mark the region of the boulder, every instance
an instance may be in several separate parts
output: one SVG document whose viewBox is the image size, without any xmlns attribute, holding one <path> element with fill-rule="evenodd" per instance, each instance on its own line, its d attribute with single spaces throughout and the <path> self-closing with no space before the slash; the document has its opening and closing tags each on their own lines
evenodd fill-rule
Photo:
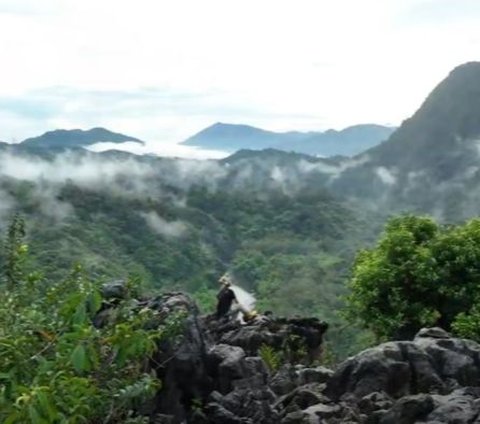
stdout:
<svg viewBox="0 0 480 424">
<path fill-rule="evenodd" d="M 397 398 L 410 394 L 429 393 L 445 394 L 455 388 L 480 385 L 480 345 L 472 341 L 449 337 L 448 333 L 440 329 L 424 329 L 411 341 L 388 342 L 362 352 L 344 362 L 334 374 L 328 383 L 326 392 L 333 399 L 337 400 L 345 395 L 361 398 L 372 392 L 384 392 L 390 396 Z"/>
<path fill-rule="evenodd" d="M 431 424 L 452 423 L 459 424 L 480 422 L 480 345 L 472 341 L 452 337 L 441 328 L 421 329 L 413 341 L 401 341 L 385 343 L 362 352 L 344 362 L 327 382 L 324 393 L 338 406 L 345 402 L 351 410 L 360 413 L 360 422 L 367 424 L 404 424 L 427 423 Z M 332 420 L 325 418 L 327 424 Z"/>
</svg>

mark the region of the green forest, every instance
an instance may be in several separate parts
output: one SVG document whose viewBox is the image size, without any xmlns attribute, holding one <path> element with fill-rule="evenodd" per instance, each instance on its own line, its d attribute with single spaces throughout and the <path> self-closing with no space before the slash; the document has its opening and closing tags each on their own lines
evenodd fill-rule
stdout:
<svg viewBox="0 0 480 424">
<path fill-rule="evenodd" d="M 125 290 L 120 298 L 114 298 L 115 308 L 99 322 L 97 317 L 106 304 L 101 285 L 108 277 L 100 273 L 95 278 L 91 271 L 78 263 L 65 270 L 42 268 L 42 256 L 36 255 L 28 241 L 40 243 L 27 235 L 26 221 L 17 213 L 9 222 L 2 247 L 1 279 L 3 299 L 0 309 L 0 418 L 2 423 L 128 423 L 132 424 L 149 422 L 147 416 L 138 413 L 162 386 L 162 382 L 147 366 L 146 359 L 152 358 L 163 342 L 171 342 L 182 335 L 182 315 L 160 316 L 157 311 L 141 306 L 138 297 L 176 286 L 173 280 L 163 287 L 131 275 L 123 284 Z M 358 251 L 349 273 L 344 272 L 350 252 L 344 252 L 345 257 L 335 256 L 319 241 L 288 237 L 275 240 L 268 232 L 259 240 L 246 237 L 237 251 L 230 251 L 232 273 L 258 295 L 260 310 L 269 309 L 280 315 L 315 315 L 327 320 L 340 335 L 330 338 L 323 356 L 323 362 L 333 367 L 343 353 L 354 352 L 383 340 L 408 339 L 424 326 L 440 326 L 460 336 L 480 341 L 480 312 L 478 308 L 480 280 L 480 220 L 474 219 L 461 225 L 443 225 L 426 216 L 404 215 L 389 219 L 377 241 L 370 247 Z M 213 305 L 215 290 L 209 283 L 209 273 L 204 269 L 200 277 L 186 281 L 191 287 L 198 280 L 204 285 L 192 292 L 207 313 Z M 261 354 L 268 365 L 278 367 L 280 354 L 264 346 Z M 214 198 L 206 196 L 208 205 L 214 204 Z M 345 324 L 351 331 L 340 331 Z M 312 226 L 322 224 L 312 219 Z M 348 290 L 341 282 L 348 280 Z M 197 199 L 205 197 L 196 193 Z M 44 262 L 51 267 L 53 262 Z"/>
<path fill-rule="evenodd" d="M 219 277 L 227 271 L 231 272 L 240 285 L 255 294 L 259 311 L 271 311 L 277 316 L 315 316 L 327 321 L 341 332 L 332 331 L 334 355 L 344 356 L 352 351 L 350 343 L 354 333 L 339 314 L 350 264 L 357 248 L 373 239 L 375 226 L 324 190 L 308 188 L 289 196 L 277 188 L 262 192 L 248 189 L 227 190 L 223 189 L 211 190 L 204 185 L 193 185 L 184 191 L 169 187 L 169 192 L 184 197 L 181 204 L 162 196 L 126 195 L 119 192 L 82 187 L 71 181 L 58 187 L 56 201 L 69 204 L 72 208 L 68 216 L 59 221 L 41 210 L 37 196 L 38 184 L 33 182 L 4 179 L 0 187 L 16 199 L 16 211 L 24 217 L 29 256 L 24 266 L 30 272 L 39 272 L 53 279 L 62 279 L 79 263 L 91 279 L 105 282 L 131 278 L 140 281 L 145 291 L 182 290 L 192 294 L 206 313 L 212 312 L 215 305 Z M 182 223 L 179 234 L 159 233 L 148 224 L 147 216 L 161 217 L 161 223 Z"/>
</svg>

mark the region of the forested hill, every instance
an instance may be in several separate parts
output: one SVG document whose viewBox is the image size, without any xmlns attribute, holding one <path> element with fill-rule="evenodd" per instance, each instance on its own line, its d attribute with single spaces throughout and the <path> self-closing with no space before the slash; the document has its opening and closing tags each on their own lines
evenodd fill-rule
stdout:
<svg viewBox="0 0 480 424">
<path fill-rule="evenodd" d="M 144 144 L 144 142 L 134 137 L 121 134 L 110 131 L 104 128 L 94 128 L 85 131 L 80 129 L 70 130 L 56 130 L 47 132 L 40 136 L 26 139 L 19 144 L 22 149 L 34 149 L 38 150 L 45 149 L 68 149 L 89 146 L 101 142 L 122 143 L 131 141 L 137 143 Z"/>
<path fill-rule="evenodd" d="M 67 274 L 75 262 L 81 262 L 92 275 L 105 280 L 124 278 L 128 275 L 137 275 L 150 287 L 188 290 L 206 307 L 214 304 L 218 278 L 227 270 L 233 272 L 244 287 L 257 293 L 260 310 L 271 310 L 280 315 L 311 314 L 335 323 L 339 320 L 335 315 L 340 305 L 340 294 L 344 293 L 343 279 L 348 266 L 371 225 L 357 212 L 323 188 L 325 178 L 324 167 L 329 173 L 336 166 L 334 162 L 324 161 L 306 156 L 273 151 L 251 158 L 246 152 L 221 161 L 200 161 L 139 156 L 116 152 L 94 153 L 83 150 L 37 155 L 6 148 L 0 155 L 0 212 L 3 231 L 14 212 L 19 212 L 26 218 L 32 270 L 41 269 L 51 278 Z"/>
<path fill-rule="evenodd" d="M 439 218 L 446 221 L 456 221 L 480 214 L 480 200 L 478 188 L 480 181 L 479 153 L 480 127 L 480 62 L 471 62 L 455 68 L 432 92 L 414 115 L 403 123 L 386 142 L 363 153 L 355 158 L 357 164 L 346 170 L 329 186 L 335 191 L 354 198 L 360 198 L 378 206 L 395 211 L 409 210 L 434 214 Z"/>
</svg>

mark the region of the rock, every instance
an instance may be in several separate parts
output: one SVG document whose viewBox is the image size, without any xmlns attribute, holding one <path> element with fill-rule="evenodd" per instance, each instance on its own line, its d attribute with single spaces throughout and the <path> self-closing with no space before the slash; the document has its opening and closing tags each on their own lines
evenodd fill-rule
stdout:
<svg viewBox="0 0 480 424">
<path fill-rule="evenodd" d="M 231 392 L 224 396 L 222 404 L 239 417 L 250 419 L 252 423 L 265 424 L 274 424 L 278 423 L 279 419 L 278 413 L 271 407 L 275 398 L 272 392 L 266 387 L 259 389 L 252 389 L 236 390 Z"/>
<path fill-rule="evenodd" d="M 245 377 L 245 353 L 242 348 L 235 346 L 231 346 L 224 344 L 217 344 L 209 350 L 207 359 L 209 372 L 217 383 L 216 384 L 216 388 L 222 393 L 226 393 L 232 390 L 232 380 L 241 379 Z"/>
<path fill-rule="evenodd" d="M 409 370 L 407 366 L 394 359 L 394 360 L 389 359 L 384 349 L 378 347 L 367 350 L 344 362 L 334 374 L 328 383 L 325 393 L 333 400 L 337 401 L 346 394 L 354 395 L 360 398 L 372 392 L 391 390 L 394 385 L 389 383 L 396 381 L 395 391 L 398 393 L 409 379 Z M 387 349 L 393 350 L 394 346 L 387 346 Z"/>
<path fill-rule="evenodd" d="M 375 411 L 385 411 L 391 408 L 393 404 L 392 400 L 389 396 L 382 392 L 373 392 L 364 397 L 358 402 L 358 406 L 361 412 L 367 416 L 371 416 Z"/>
<path fill-rule="evenodd" d="M 316 386 L 304 385 L 306 386 L 298 387 L 291 392 L 279 398 L 276 402 L 274 406 L 276 409 L 294 411 L 301 409 L 305 409 L 312 405 L 324 402 L 330 402 L 321 392 L 321 389 L 325 386 L 315 385 Z"/>
<path fill-rule="evenodd" d="M 332 399 L 339 400 L 345 393 L 360 398 L 374 392 L 384 392 L 389 395 L 396 398 L 420 391 L 437 391 L 443 389 L 443 384 L 430 364 L 428 355 L 411 342 L 390 342 L 367 350 L 344 362 L 328 382 L 326 392 Z"/>
<path fill-rule="evenodd" d="M 100 291 L 103 298 L 107 300 L 116 299 L 124 299 L 127 293 L 127 284 L 125 280 L 119 280 L 103 284 Z"/>
<path fill-rule="evenodd" d="M 323 420 L 334 417 L 340 417 L 342 413 L 342 409 L 340 405 L 330 404 L 331 405 L 325 404 L 318 404 L 309 407 L 303 411 L 306 417 L 308 418 L 309 422 L 323 422 L 320 420 Z"/>
<path fill-rule="evenodd" d="M 267 345 L 275 348 L 276 349 L 281 349 L 283 338 L 281 334 L 275 334 L 266 327 L 262 326 L 262 330 L 260 330 L 259 326 L 253 325 L 246 325 L 244 326 L 239 326 L 236 328 L 221 335 L 219 342 L 222 343 L 242 347 L 250 355 L 256 355 L 262 345 Z"/>
<path fill-rule="evenodd" d="M 271 347 L 276 350 L 285 350 L 285 348 L 293 354 L 297 351 L 305 351 L 307 355 L 306 359 L 308 363 L 318 358 L 318 357 L 324 333 L 329 329 L 327 324 L 315 318 L 302 318 L 282 319 L 278 318 L 264 321 L 255 321 L 246 325 L 233 324 L 229 323 L 212 327 L 214 337 L 218 343 L 233 345 L 242 347 L 248 355 L 253 356 L 258 354 L 258 351 L 263 344 Z"/>
<path fill-rule="evenodd" d="M 413 342 L 426 353 L 430 358 L 431 362 L 441 379 L 446 380 L 448 379 L 460 386 L 476 386 L 480 385 L 480 370 L 478 364 L 480 364 L 480 345 L 472 341 L 455 338 L 442 338 L 416 337 Z"/>
<path fill-rule="evenodd" d="M 341 404 L 327 403 L 320 403 L 311 406 L 301 411 L 294 411 L 287 414 L 281 421 L 282 424 L 330 424 L 358 424 L 362 422 L 362 417 L 355 411 L 347 405 L 340 403 Z"/>
<path fill-rule="evenodd" d="M 251 421 L 243 419 L 237 416 L 223 407 L 222 405 L 213 402 L 208 404 L 205 409 L 206 409 L 206 413 L 209 418 L 209 423 L 214 424 L 254 424 Z"/>
<path fill-rule="evenodd" d="M 432 327 L 434 328 L 423 328 L 416 334 L 415 338 L 429 338 L 446 339 L 451 338 L 450 334 L 441 328 L 437 327 Z"/>
<path fill-rule="evenodd" d="M 447 395 L 430 395 L 424 394 L 405 397 L 397 401 L 393 407 L 381 417 L 379 424 L 412 424 L 419 421 L 431 424 L 448 424 L 452 423 L 459 424 L 464 424 L 473 423 L 480 413 L 480 406 L 479 402 L 480 388 L 464 388 Z"/>
<path fill-rule="evenodd" d="M 155 411 L 168 414 L 175 416 L 175 424 L 187 419 L 190 413 L 194 402 L 203 402 L 214 387 L 214 381 L 207 368 L 207 353 L 206 348 L 209 343 L 205 336 L 206 331 L 198 317 L 198 311 L 195 304 L 190 297 L 182 293 L 168 293 L 150 300 L 144 304 L 158 311 L 161 316 L 169 318 L 180 314 L 185 316 L 181 326 L 181 336 L 173 340 L 165 340 L 160 343 L 158 352 L 154 355 L 152 363 L 158 376 L 162 381 L 162 388 L 156 396 L 152 409 L 152 415 Z"/>
<path fill-rule="evenodd" d="M 217 392 L 213 392 L 206 408 L 207 416 L 212 418 L 212 422 L 223 423 L 222 419 L 226 420 L 225 422 L 239 423 L 264 424 L 272 424 L 280 422 L 278 414 L 271 406 L 275 397 L 271 391 L 266 387 L 260 389 L 248 389 L 234 390 L 224 396 Z"/>
<path fill-rule="evenodd" d="M 307 419 L 303 411 L 295 411 L 288 414 L 282 419 L 281 424 L 303 424 L 308 423 Z M 318 418 L 317 421 L 318 423 Z"/>
<path fill-rule="evenodd" d="M 479 405 L 480 392 L 480 388 L 466 388 L 457 390 L 448 395 L 433 395 L 432 397 L 434 401 L 434 410 L 428 416 L 428 422 L 430 422 L 464 424 L 477 422 L 480 411 L 480 403 Z"/>
<path fill-rule="evenodd" d="M 302 368 L 297 371 L 298 379 L 300 385 L 311 383 L 324 383 L 328 381 L 332 377 L 334 373 L 333 371 L 323 366 L 319 366 L 314 368 Z"/>
<path fill-rule="evenodd" d="M 276 395 L 285 395 L 293 391 L 300 384 L 298 375 L 295 370 L 295 368 L 290 365 L 283 365 L 273 376 L 270 381 L 269 385 Z"/>
<path fill-rule="evenodd" d="M 434 402 L 431 395 L 421 394 L 419 395 L 407 396 L 397 401 L 393 407 L 380 419 L 379 424 L 413 424 L 418 421 L 426 418 L 429 413 L 434 409 Z"/>
<path fill-rule="evenodd" d="M 305 409 L 311 406 L 319 403 L 323 400 L 321 395 L 318 394 L 307 388 L 302 387 L 297 389 L 297 391 L 291 400 L 301 409 Z"/>
</svg>

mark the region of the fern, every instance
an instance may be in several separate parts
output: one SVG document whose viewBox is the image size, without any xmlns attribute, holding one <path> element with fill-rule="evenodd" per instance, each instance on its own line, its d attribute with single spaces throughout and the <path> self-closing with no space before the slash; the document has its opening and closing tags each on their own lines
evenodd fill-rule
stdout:
<svg viewBox="0 0 480 424">
<path fill-rule="evenodd" d="M 271 372 L 277 371 L 281 364 L 281 358 L 279 353 L 271 346 L 263 343 L 259 349 L 259 354 L 261 358 Z"/>
</svg>

